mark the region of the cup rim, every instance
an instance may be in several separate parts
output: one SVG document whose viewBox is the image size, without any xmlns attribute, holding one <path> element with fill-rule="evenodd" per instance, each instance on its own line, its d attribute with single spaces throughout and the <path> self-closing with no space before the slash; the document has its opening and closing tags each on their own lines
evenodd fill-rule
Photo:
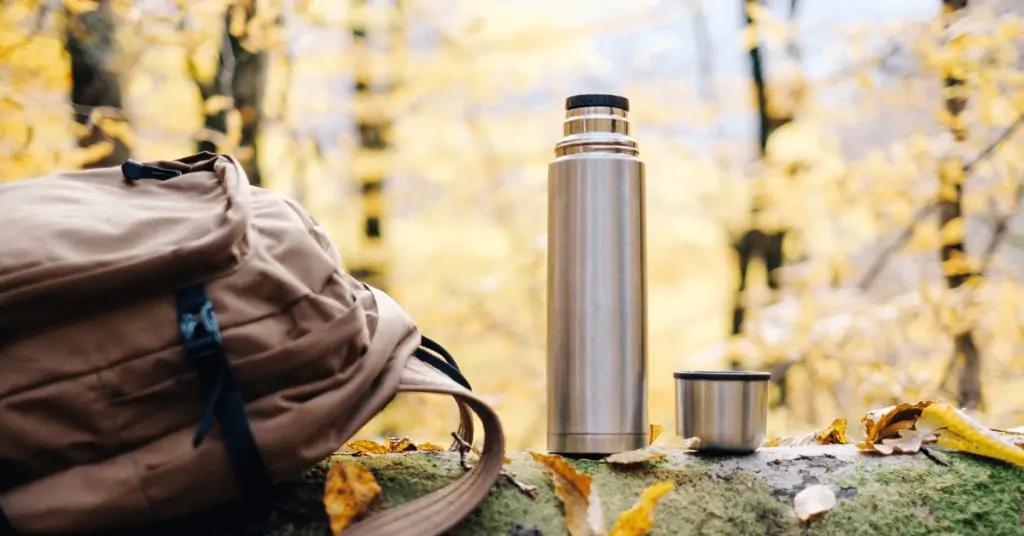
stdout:
<svg viewBox="0 0 1024 536">
<path fill-rule="evenodd" d="M 731 371 L 681 371 L 673 373 L 674 379 L 695 380 L 730 381 L 767 381 L 771 379 L 771 373 L 762 371 Z"/>
</svg>

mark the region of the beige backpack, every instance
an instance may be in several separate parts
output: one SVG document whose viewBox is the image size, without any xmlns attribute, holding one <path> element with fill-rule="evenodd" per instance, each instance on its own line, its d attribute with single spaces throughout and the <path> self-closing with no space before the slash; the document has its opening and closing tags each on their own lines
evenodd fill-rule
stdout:
<svg viewBox="0 0 1024 536">
<path fill-rule="evenodd" d="M 0 185 L 0 453 L 0 534 L 61 534 L 137 527 L 215 507 L 236 499 L 266 500 L 274 484 L 301 473 L 340 448 L 400 391 L 432 392 L 454 396 L 461 412 L 460 435 L 472 442 L 474 411 L 483 425 L 486 441 L 479 463 L 450 486 L 414 501 L 373 515 L 345 530 L 350 535 L 437 535 L 449 530 L 478 506 L 500 475 L 504 445 L 501 423 L 491 408 L 472 393 L 454 361 L 440 346 L 421 336 L 415 324 L 391 297 L 344 274 L 333 248 L 308 213 L 291 200 L 251 185 L 232 157 L 203 153 L 182 159 L 66 173 Z"/>
</svg>

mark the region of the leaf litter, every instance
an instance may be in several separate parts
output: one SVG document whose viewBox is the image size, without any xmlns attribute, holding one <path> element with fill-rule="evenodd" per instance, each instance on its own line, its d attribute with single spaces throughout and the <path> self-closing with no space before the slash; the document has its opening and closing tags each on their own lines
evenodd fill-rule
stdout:
<svg viewBox="0 0 1024 536">
<path fill-rule="evenodd" d="M 830 426 L 822 430 L 798 436 L 776 438 L 767 440 L 761 445 L 764 447 L 783 447 L 788 446 L 823 445 L 848 444 L 848 440 L 846 435 L 847 429 L 847 419 L 839 418 L 833 421 Z"/>
<path fill-rule="evenodd" d="M 601 503 L 597 487 L 590 476 L 579 472 L 563 458 L 557 455 L 531 452 L 532 457 L 543 466 L 553 478 L 555 494 L 563 504 L 567 530 L 570 536 L 643 536 L 652 530 L 654 523 L 654 515 L 658 501 L 665 495 L 674 489 L 674 483 L 667 481 L 654 483 L 643 490 L 634 506 L 620 515 L 612 527 L 610 532 L 606 530 Z"/>
</svg>

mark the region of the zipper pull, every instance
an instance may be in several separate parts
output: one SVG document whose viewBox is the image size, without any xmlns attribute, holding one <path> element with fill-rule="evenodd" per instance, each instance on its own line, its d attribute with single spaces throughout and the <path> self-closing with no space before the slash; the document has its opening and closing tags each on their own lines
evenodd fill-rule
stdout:
<svg viewBox="0 0 1024 536">
<path fill-rule="evenodd" d="M 183 175 L 180 171 L 145 165 L 140 162 L 133 159 L 130 159 L 122 164 L 121 169 L 126 181 L 131 182 L 137 181 L 143 179 L 153 179 L 162 181 Z"/>
</svg>

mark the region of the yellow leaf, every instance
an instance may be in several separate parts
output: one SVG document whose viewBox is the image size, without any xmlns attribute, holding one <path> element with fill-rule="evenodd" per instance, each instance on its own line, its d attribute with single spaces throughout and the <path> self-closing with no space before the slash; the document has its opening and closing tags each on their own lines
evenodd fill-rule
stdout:
<svg viewBox="0 0 1024 536">
<path fill-rule="evenodd" d="M 370 470 L 355 462 L 339 462 L 331 467 L 326 476 L 323 501 L 333 535 L 337 535 L 353 521 L 363 516 L 369 509 L 382 490 Z"/>
<path fill-rule="evenodd" d="M 845 419 L 839 418 L 833 421 L 830 426 L 822 430 L 798 436 L 776 438 L 765 441 L 762 446 L 767 447 L 789 447 L 802 446 L 816 444 L 822 445 L 847 444 L 848 440 L 846 436 L 847 422 Z"/>
<path fill-rule="evenodd" d="M 798 518 L 802 521 L 806 521 L 810 519 L 821 515 L 831 510 L 836 504 L 836 497 L 833 491 L 826 485 L 815 484 L 809 486 L 798 492 L 794 498 L 794 510 Z"/>
<path fill-rule="evenodd" d="M 654 442 L 663 431 L 664 430 L 664 426 L 657 424 L 649 424 L 649 432 L 648 445 L 654 444 Z"/>
<path fill-rule="evenodd" d="M 911 236 L 906 247 L 908 251 L 917 252 L 933 252 L 938 250 L 941 242 L 939 230 L 931 222 L 922 222 L 914 225 Z"/>
<path fill-rule="evenodd" d="M 610 531 L 609 536 L 644 536 L 653 529 L 655 509 L 659 500 L 676 486 L 670 481 L 662 481 L 647 487 L 641 494 L 634 506 L 620 515 Z"/>
<path fill-rule="evenodd" d="M 99 5 L 96 0 L 64 0 L 64 6 L 69 12 L 76 15 L 86 13 L 97 9 Z"/>
<path fill-rule="evenodd" d="M 565 513 L 567 530 L 571 536 L 598 536 L 605 534 L 603 515 L 597 490 L 589 476 L 578 472 L 561 457 L 556 455 L 548 455 L 531 452 L 533 458 L 544 466 L 552 476 L 556 496 L 562 501 Z"/>
<path fill-rule="evenodd" d="M 979 423 L 965 413 L 947 404 L 935 403 L 923 409 L 919 423 L 919 429 L 929 430 L 936 436 L 938 444 L 961 451 L 998 460 L 1024 468 L 1024 450 L 1002 437 L 997 433 Z"/>
<path fill-rule="evenodd" d="M 944 185 L 949 185 L 953 186 L 962 184 L 964 177 L 964 168 L 963 161 L 958 157 L 946 157 L 941 159 L 938 165 L 938 173 L 940 181 Z"/>
<path fill-rule="evenodd" d="M 406 437 L 400 438 L 386 437 L 387 448 L 390 453 L 397 453 L 417 450 L 416 446 Z"/>
<path fill-rule="evenodd" d="M 977 266 L 978 263 L 962 256 L 954 256 L 942 262 L 942 268 L 944 276 L 970 275 L 976 272 Z"/>
<path fill-rule="evenodd" d="M 213 95 L 204 102 L 204 113 L 207 115 L 214 115 L 222 111 L 232 108 L 234 105 L 234 101 L 233 97 L 225 95 Z"/>
<path fill-rule="evenodd" d="M 346 444 L 346 446 L 354 450 L 359 454 L 370 455 L 386 454 L 390 451 L 386 445 L 382 445 L 371 440 L 360 440 Z"/>
<path fill-rule="evenodd" d="M 427 442 L 416 444 L 416 450 L 421 451 L 430 451 L 443 452 L 447 450 L 447 449 L 438 445 Z"/>
<path fill-rule="evenodd" d="M 942 228 L 940 232 L 941 242 L 944 245 L 950 245 L 963 242 L 965 230 L 965 223 L 964 218 L 958 217 L 947 222 Z"/>
</svg>

